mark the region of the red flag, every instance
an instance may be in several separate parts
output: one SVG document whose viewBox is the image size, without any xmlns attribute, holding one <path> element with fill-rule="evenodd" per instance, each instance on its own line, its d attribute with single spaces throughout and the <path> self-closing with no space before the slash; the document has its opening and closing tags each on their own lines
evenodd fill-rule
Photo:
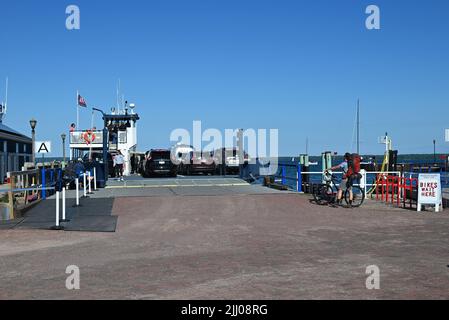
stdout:
<svg viewBox="0 0 449 320">
<path fill-rule="evenodd" d="M 82 107 L 87 107 L 87 104 L 84 98 L 80 95 L 78 95 L 78 105 Z"/>
</svg>

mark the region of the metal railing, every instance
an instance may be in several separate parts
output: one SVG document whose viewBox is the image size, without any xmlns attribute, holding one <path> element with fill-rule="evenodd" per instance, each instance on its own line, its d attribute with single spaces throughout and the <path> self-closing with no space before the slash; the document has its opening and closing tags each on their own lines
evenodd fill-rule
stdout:
<svg viewBox="0 0 449 320">
<path fill-rule="evenodd" d="M 46 167 L 31 170 L 12 172 L 9 173 L 9 184 L 0 185 L 0 220 L 11 220 L 20 217 L 20 214 L 29 207 L 38 203 L 54 193 L 56 189 L 62 186 L 62 168 L 44 168 Z"/>
<path fill-rule="evenodd" d="M 323 183 L 324 171 L 316 171 L 312 172 L 306 171 L 302 171 L 302 167 L 299 163 L 297 164 L 279 164 L 280 172 L 273 177 L 277 178 L 276 182 L 279 182 L 284 185 L 287 185 L 287 181 L 295 181 L 295 186 L 289 185 L 291 189 L 292 189 L 298 192 L 303 192 L 312 189 L 309 187 L 313 184 L 319 184 Z M 401 176 L 401 171 L 380 172 L 382 171 L 369 171 L 361 170 L 362 177 L 359 183 L 353 184 L 361 187 L 365 192 L 366 195 L 370 191 L 368 190 L 377 185 L 378 175 L 392 175 Z M 296 176 L 287 176 L 287 168 L 295 168 Z M 316 176 L 320 178 L 315 181 L 312 181 L 311 176 Z M 342 172 L 334 172 L 335 175 L 342 175 Z M 305 179 L 306 176 L 309 179 Z"/>
<path fill-rule="evenodd" d="M 87 142 L 85 138 L 85 135 L 87 131 L 75 131 L 70 133 L 70 144 L 87 144 Z M 103 144 L 103 132 L 100 130 L 95 130 L 97 131 L 93 131 L 93 136 L 86 139 L 92 139 L 92 137 L 94 137 L 94 139 L 91 144 Z"/>
</svg>

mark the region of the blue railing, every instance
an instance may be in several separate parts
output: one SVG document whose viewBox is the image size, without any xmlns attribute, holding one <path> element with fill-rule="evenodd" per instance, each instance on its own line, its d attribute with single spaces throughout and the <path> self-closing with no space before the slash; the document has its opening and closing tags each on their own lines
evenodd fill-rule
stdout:
<svg viewBox="0 0 449 320">
<path fill-rule="evenodd" d="M 295 190 L 298 192 L 302 192 L 303 191 L 302 180 L 302 172 L 301 165 L 302 164 L 299 163 L 295 164 L 281 164 L 279 165 L 280 171 L 280 173 L 275 175 L 275 178 L 280 178 L 281 180 L 282 185 L 287 185 L 287 180 L 294 181 L 296 181 L 296 186 Z M 296 172 L 296 177 L 292 177 L 287 175 L 287 168 L 295 168 Z"/>
<path fill-rule="evenodd" d="M 59 190 L 62 186 L 62 182 L 63 170 L 60 168 L 52 168 L 50 169 L 42 168 L 41 171 L 42 196 L 44 200 L 55 192 L 55 190 Z"/>
</svg>

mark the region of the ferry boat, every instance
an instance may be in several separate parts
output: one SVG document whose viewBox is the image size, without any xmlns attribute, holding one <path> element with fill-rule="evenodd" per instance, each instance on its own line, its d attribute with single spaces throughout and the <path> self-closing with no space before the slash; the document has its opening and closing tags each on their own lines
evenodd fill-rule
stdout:
<svg viewBox="0 0 449 320">
<path fill-rule="evenodd" d="M 96 127 L 83 130 L 75 130 L 70 133 L 70 160 L 85 159 L 93 154 L 102 154 L 105 149 L 108 154 L 108 161 L 111 162 L 113 155 L 120 151 L 123 155 L 125 159 L 124 171 L 124 175 L 130 175 L 132 170 L 131 159 L 132 155 L 137 152 L 137 121 L 140 120 L 139 116 L 135 111 L 135 105 L 125 103 L 124 108 L 118 110 L 112 107 L 110 115 L 102 112 L 102 117 L 104 124 L 103 130 L 99 130 L 95 128 Z M 102 110 L 95 109 L 97 112 Z"/>
</svg>

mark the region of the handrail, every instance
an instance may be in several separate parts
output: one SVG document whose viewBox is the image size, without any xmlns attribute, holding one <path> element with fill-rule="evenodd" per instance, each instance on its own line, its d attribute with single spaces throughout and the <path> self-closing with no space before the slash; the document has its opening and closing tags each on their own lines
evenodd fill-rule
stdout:
<svg viewBox="0 0 449 320">
<path fill-rule="evenodd" d="M 302 165 L 299 163 L 295 164 L 279 164 L 278 166 L 280 169 L 280 173 L 276 172 L 274 176 L 276 178 L 280 178 L 283 185 L 285 185 L 287 181 L 296 181 L 296 189 L 298 192 L 302 192 L 303 184 L 302 180 L 303 176 L 320 175 L 324 175 L 324 171 L 307 172 L 309 171 L 302 172 L 301 169 Z M 368 191 L 367 186 L 373 188 L 378 183 L 368 183 L 368 176 L 373 175 L 392 175 L 401 176 L 401 171 L 369 171 L 363 170 L 362 177 L 359 184 L 356 184 L 363 188 L 366 195 Z M 297 168 L 296 177 L 287 176 L 286 172 L 286 168 Z M 336 171 L 333 175 L 341 175 L 344 173 L 340 171 Z M 307 186 L 311 186 L 310 182 L 303 185 Z"/>
<path fill-rule="evenodd" d="M 44 167 L 31 170 L 10 172 L 9 177 L 9 182 L 0 192 L 7 193 L 7 202 L 3 202 L 1 207 L 6 207 L 6 220 L 11 220 L 17 218 L 19 213 L 28 207 L 37 203 L 42 200 L 46 199 L 47 195 L 53 194 L 59 186 L 62 186 L 63 171 L 62 168 L 46 168 Z"/>
</svg>

